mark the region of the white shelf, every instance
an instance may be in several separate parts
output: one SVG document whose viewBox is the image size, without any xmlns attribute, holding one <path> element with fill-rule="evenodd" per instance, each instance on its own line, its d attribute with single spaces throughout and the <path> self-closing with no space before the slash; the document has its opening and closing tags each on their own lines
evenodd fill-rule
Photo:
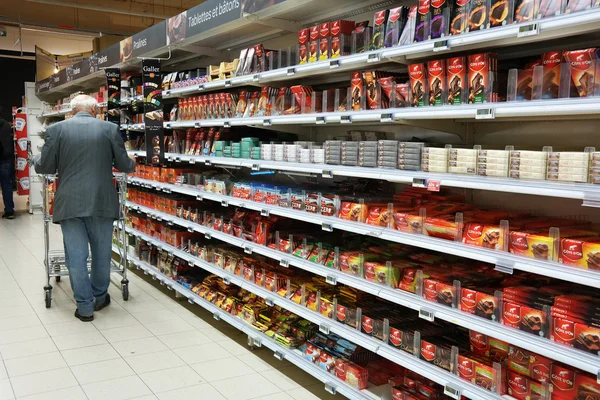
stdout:
<svg viewBox="0 0 600 400">
<path fill-rule="evenodd" d="M 174 129 L 231 126 L 262 126 L 266 127 L 282 125 L 317 125 L 322 127 L 326 126 L 343 124 L 348 125 L 355 123 L 388 124 L 398 121 L 419 120 L 453 120 L 457 119 L 485 121 L 504 119 L 511 120 L 521 120 L 535 118 L 551 119 L 555 117 L 563 117 L 572 116 L 598 118 L 600 113 L 600 97 L 593 98 L 581 98 L 511 102 L 498 102 L 492 103 L 419 107 L 392 108 L 388 109 L 298 114 L 293 115 L 196 120 L 164 122 L 165 129 Z M 485 118 L 481 116 L 481 112 L 488 113 L 489 117 Z"/>
<path fill-rule="evenodd" d="M 321 76 L 325 74 L 336 73 L 342 70 L 357 70 L 367 66 L 371 67 L 385 63 L 393 62 L 409 63 L 416 59 L 430 57 L 439 54 L 446 55 L 454 51 L 462 51 L 475 48 L 486 48 L 502 46 L 518 45 L 571 36 L 588 32 L 598 31 L 600 24 L 600 9 L 596 8 L 577 13 L 568 14 L 536 21 L 517 24 L 474 32 L 470 32 L 455 36 L 412 44 L 345 56 L 330 60 L 286 67 L 260 73 L 235 77 L 230 79 L 211 82 L 180 88 L 167 90 L 163 94 L 163 98 L 171 98 L 234 87 L 256 84 L 266 84 L 270 82 L 303 78 L 313 75 Z M 446 50 L 438 51 L 437 42 L 443 43 Z M 521 30 L 535 34 L 526 36 L 522 35 Z M 531 31 L 526 29 L 533 25 L 537 26 Z"/>
<path fill-rule="evenodd" d="M 285 253 L 217 231 L 208 227 L 129 202 L 128 207 L 144 213 L 155 219 L 163 220 L 188 229 L 204 234 L 208 233 L 211 237 L 238 247 L 252 253 L 257 253 L 285 264 L 292 265 L 320 276 L 333 279 L 338 282 L 385 299 L 400 305 L 417 311 L 426 310 L 433 313 L 434 317 L 484 334 L 510 343 L 539 354 L 595 374 L 600 370 L 600 357 L 510 327 L 448 307 L 430 301 L 411 293 L 370 282 L 364 279 L 341 272 L 290 254 Z M 192 257 L 187 253 L 181 252 L 186 260 Z M 248 282 L 241 278 L 237 279 L 243 282 Z"/>
<path fill-rule="evenodd" d="M 130 183 L 163 190 L 180 193 L 231 205 L 273 214 L 317 225 L 328 225 L 333 229 L 337 229 L 431 250 L 486 262 L 500 267 L 529 272 L 597 288 L 600 288 L 600 272 L 587 269 L 574 267 L 554 262 L 534 259 L 520 256 L 507 252 L 496 251 L 479 247 L 422 235 L 406 233 L 391 229 L 319 215 L 287 208 L 244 200 L 218 194 L 205 192 L 198 189 L 176 185 L 167 184 L 135 178 L 129 178 Z"/>
<path fill-rule="evenodd" d="M 484 400 L 501 399 L 499 395 L 492 393 L 461 379 L 457 376 L 422 360 L 408 353 L 393 348 L 372 337 L 363 334 L 347 325 L 335 321 L 294 302 L 267 290 L 236 275 L 232 274 L 201 259 L 133 229 L 128 227 L 127 231 L 136 236 L 207 271 L 223 278 L 228 278 L 230 283 L 245 289 L 282 307 L 318 325 L 322 329 L 331 331 L 352 342 L 361 346 L 434 381 L 444 386 L 447 385 L 460 390 L 462 394 L 472 399 Z"/>
<path fill-rule="evenodd" d="M 43 118 L 56 117 L 63 116 L 72 112 L 72 110 L 69 106 L 69 108 L 64 108 L 60 110 L 51 112 L 45 112 L 40 115 L 39 118 Z M 107 106 L 107 102 L 103 102 L 96 105 L 100 108 L 105 107 Z"/>
<path fill-rule="evenodd" d="M 337 392 L 350 399 L 363 400 L 373 400 L 381 398 L 375 392 L 387 389 L 389 390 L 389 386 L 375 387 L 371 385 L 367 390 L 360 391 L 350 386 L 323 370 L 315 364 L 311 363 L 305 359 L 299 350 L 286 348 L 278 344 L 273 340 L 240 319 L 228 313 L 194 293 L 190 290 L 175 282 L 163 274 L 156 268 L 147 263 L 140 260 L 136 257 L 128 256 L 129 261 L 156 279 L 162 284 L 186 297 L 190 303 L 199 305 L 212 314 L 215 319 L 224 321 L 247 335 L 254 346 L 259 347 L 264 346 L 281 355 L 287 360 L 309 374 L 313 376 L 325 384 L 329 385 Z M 113 251 L 119 251 L 113 245 Z"/>
<path fill-rule="evenodd" d="M 169 153 L 164 156 L 170 161 L 194 164 L 198 163 L 249 168 L 253 170 L 274 170 L 338 176 L 385 180 L 390 182 L 412 184 L 415 179 L 438 180 L 441 186 L 483 190 L 584 200 L 583 206 L 600 206 L 600 185 L 533 180 L 522 180 L 510 178 L 502 178 L 467 175 L 432 173 L 394 169 L 359 167 L 324 164 L 309 164 L 220 157 L 198 156 Z M 132 151 L 132 155 L 144 157 L 146 153 L 142 151 Z"/>
</svg>

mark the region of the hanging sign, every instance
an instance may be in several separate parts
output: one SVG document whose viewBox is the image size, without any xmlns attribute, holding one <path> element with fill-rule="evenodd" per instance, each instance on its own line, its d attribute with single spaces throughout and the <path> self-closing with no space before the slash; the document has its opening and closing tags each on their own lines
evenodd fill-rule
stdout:
<svg viewBox="0 0 600 400">
<path fill-rule="evenodd" d="M 145 134 L 145 140 L 147 148 L 147 161 L 153 165 L 159 165 L 164 162 L 164 140 L 163 117 L 162 85 L 160 67 L 160 61 L 152 59 L 142 60 L 142 72 L 143 94 Z"/>
<path fill-rule="evenodd" d="M 119 68 L 106 68 L 105 72 L 107 83 L 107 111 L 106 120 L 119 125 L 120 123 L 120 109 L 121 87 L 121 76 Z"/>
</svg>

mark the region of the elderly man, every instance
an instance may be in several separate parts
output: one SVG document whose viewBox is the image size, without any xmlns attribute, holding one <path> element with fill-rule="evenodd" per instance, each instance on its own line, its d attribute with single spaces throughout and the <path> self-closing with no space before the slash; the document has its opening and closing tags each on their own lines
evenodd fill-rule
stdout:
<svg viewBox="0 0 600 400">
<path fill-rule="evenodd" d="M 113 166 L 122 172 L 128 173 L 135 170 L 134 162 L 128 157 L 118 127 L 114 124 L 96 119 L 97 103 L 91 96 L 79 95 L 70 102 L 74 118 L 50 126 L 46 132 L 46 141 L 41 154 L 34 161 L 36 172 L 44 174 L 58 174 L 58 187 L 55 195 L 53 221 L 60 224 L 63 235 L 67 267 L 77 306 L 75 317 L 85 322 L 93 321 L 93 312 L 98 311 L 110 304 L 110 297 L 107 292 L 110 280 L 111 243 L 114 220 L 118 218 L 118 199 L 113 180 L 112 170 Z M 92 268 L 90 276 L 87 269 L 88 249 L 88 242 L 92 252 Z"/>
</svg>

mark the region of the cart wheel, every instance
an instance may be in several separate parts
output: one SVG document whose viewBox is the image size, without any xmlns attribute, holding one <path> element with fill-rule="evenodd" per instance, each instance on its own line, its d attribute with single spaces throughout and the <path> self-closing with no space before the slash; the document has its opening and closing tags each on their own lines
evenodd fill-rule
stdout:
<svg viewBox="0 0 600 400">
<path fill-rule="evenodd" d="M 122 285 L 122 293 L 123 299 L 124 301 L 128 301 L 129 297 L 128 283 Z"/>
<path fill-rule="evenodd" d="M 61 276 L 56 276 L 55 279 L 56 282 L 61 282 Z"/>
<path fill-rule="evenodd" d="M 45 298 L 46 308 L 51 308 L 52 296 L 52 290 L 45 290 Z"/>
</svg>

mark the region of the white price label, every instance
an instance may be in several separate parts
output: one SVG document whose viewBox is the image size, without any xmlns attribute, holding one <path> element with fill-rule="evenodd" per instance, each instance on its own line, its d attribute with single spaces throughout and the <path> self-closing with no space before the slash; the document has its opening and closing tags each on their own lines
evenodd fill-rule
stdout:
<svg viewBox="0 0 600 400">
<path fill-rule="evenodd" d="M 261 216 L 268 217 L 269 217 L 270 213 L 268 209 L 262 209 L 261 212 Z"/>
<path fill-rule="evenodd" d="M 478 119 L 495 119 L 495 109 L 491 108 L 488 108 L 484 109 L 477 109 L 475 118 Z"/>
<path fill-rule="evenodd" d="M 252 164 L 252 168 L 251 166 L 252 171 L 259 171 L 260 169 L 260 164 Z"/>
<path fill-rule="evenodd" d="M 284 354 L 278 351 L 277 351 L 275 352 L 274 353 L 274 357 L 279 360 L 281 361 L 284 360 L 285 356 Z"/>
<path fill-rule="evenodd" d="M 250 246 L 244 246 L 244 253 L 251 255 L 253 251 L 252 247 Z"/>
<path fill-rule="evenodd" d="M 190 164 L 195 164 L 196 162 L 197 161 L 193 158 L 190 158 L 189 161 Z"/>
<path fill-rule="evenodd" d="M 323 223 L 322 226 L 322 230 L 325 231 L 329 232 L 333 232 L 333 229 L 332 224 L 328 223 Z"/>
<path fill-rule="evenodd" d="M 253 82 L 258 82 L 260 79 L 260 74 L 257 74 L 253 75 Z"/>
<path fill-rule="evenodd" d="M 266 119 L 264 120 L 263 121 L 263 126 L 270 126 L 272 125 L 272 121 L 270 119 Z"/>
<path fill-rule="evenodd" d="M 287 71 L 287 76 L 292 76 L 296 74 L 296 69 L 294 68 L 288 68 Z"/>
<path fill-rule="evenodd" d="M 444 388 L 444 394 L 452 398 L 457 400 L 461 399 L 461 389 L 456 388 L 447 384 Z"/>
<path fill-rule="evenodd" d="M 274 302 L 273 299 L 269 298 L 265 298 L 265 304 L 270 307 L 273 307 L 274 306 Z"/>
<path fill-rule="evenodd" d="M 340 61 L 338 60 L 333 60 L 331 61 L 330 62 L 330 69 L 335 69 L 340 67 Z"/>
<path fill-rule="evenodd" d="M 219 313 L 214 313 L 213 316 L 214 319 L 218 321 L 222 318 L 221 317 Z"/>
<path fill-rule="evenodd" d="M 231 281 L 229 277 L 225 276 L 227 277 L 223 277 L 222 280 L 225 285 L 230 285 Z"/>
<path fill-rule="evenodd" d="M 287 268 L 289 268 L 289 260 L 283 259 L 281 260 L 280 261 L 280 266 Z"/>
<path fill-rule="evenodd" d="M 345 116 L 341 116 L 341 118 L 340 122 L 343 123 L 352 123 L 352 117 L 349 115 L 343 115 Z"/>
<path fill-rule="evenodd" d="M 391 113 L 382 113 L 380 117 L 380 122 L 384 123 L 388 122 L 392 122 L 393 120 L 393 114 Z"/>
<path fill-rule="evenodd" d="M 448 40 L 441 40 L 434 43 L 433 50 L 435 52 L 449 50 L 450 48 L 450 44 L 449 46 Z"/>
<path fill-rule="evenodd" d="M 334 276 L 326 276 L 326 283 L 330 284 L 331 285 L 336 285 L 337 283 L 337 278 Z"/>
<path fill-rule="evenodd" d="M 201 127 L 201 123 L 199 122 L 195 122 L 194 125 L 195 128 L 199 128 Z"/>
<path fill-rule="evenodd" d="M 221 204 L 224 207 L 228 207 L 229 205 L 228 201 L 227 200 L 223 200 L 222 199 Z"/>
<path fill-rule="evenodd" d="M 428 321 L 433 322 L 435 317 L 434 316 L 434 312 L 429 310 L 424 309 L 420 309 L 419 312 L 419 317 Z"/>
<path fill-rule="evenodd" d="M 205 233 L 205 238 L 210 240 L 212 237 L 210 233 L 208 232 Z"/>
<path fill-rule="evenodd" d="M 205 162 L 204 162 L 206 166 L 211 166 L 212 164 L 211 160 L 205 160 Z"/>
<path fill-rule="evenodd" d="M 203 201 L 203 196 L 201 195 L 197 195 L 196 198 L 198 201 Z"/>
<path fill-rule="evenodd" d="M 225 87 L 231 87 L 232 85 L 231 80 L 225 80 Z"/>
<path fill-rule="evenodd" d="M 381 53 L 373 53 L 368 55 L 367 62 L 371 63 L 372 62 L 379 62 L 381 59 Z"/>
<path fill-rule="evenodd" d="M 325 391 L 333 395 L 336 395 L 337 392 L 335 384 L 331 382 L 327 382 L 326 384 L 325 382 Z"/>
<path fill-rule="evenodd" d="M 202 84 L 198 86 L 198 90 L 201 91 L 205 90 L 205 86 L 206 85 Z"/>
<path fill-rule="evenodd" d="M 518 32 L 517 37 L 522 38 L 520 37 L 525 37 L 539 35 L 540 32 L 539 25 L 536 21 L 536 23 L 532 23 L 525 25 L 519 27 L 519 31 Z"/>
<path fill-rule="evenodd" d="M 324 324 L 320 324 L 319 327 L 319 331 L 324 334 L 327 335 L 329 335 L 330 331 L 330 327 L 328 325 Z"/>
<path fill-rule="evenodd" d="M 229 121 L 225 121 L 223 125 L 224 127 L 229 128 L 231 127 L 231 122 Z"/>
<path fill-rule="evenodd" d="M 333 178 L 333 172 L 329 170 L 323 170 L 322 173 L 322 177 L 325 178 Z"/>
<path fill-rule="evenodd" d="M 327 117 L 321 116 L 317 117 L 316 118 L 316 123 L 319 124 L 325 124 L 327 123 L 326 118 Z"/>
</svg>

